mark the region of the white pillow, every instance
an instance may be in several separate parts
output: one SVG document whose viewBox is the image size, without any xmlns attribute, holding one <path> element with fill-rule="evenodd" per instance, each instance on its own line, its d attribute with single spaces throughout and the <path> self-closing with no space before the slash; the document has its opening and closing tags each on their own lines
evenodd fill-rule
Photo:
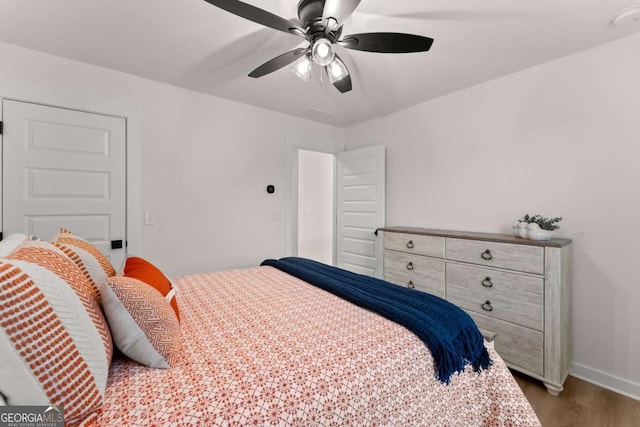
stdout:
<svg viewBox="0 0 640 427">
<path fill-rule="evenodd" d="M 153 287 L 137 279 L 123 276 L 112 276 L 107 279 L 107 284 L 103 299 L 103 307 L 115 344 L 126 356 L 147 366 L 154 368 L 167 368 L 174 367 L 178 363 L 181 346 L 179 321 L 172 307 L 159 291 Z"/>
<path fill-rule="evenodd" d="M 0 257 L 5 257 L 13 252 L 20 246 L 25 242 L 29 240 L 29 237 L 23 234 L 19 233 L 14 233 L 0 241 Z"/>
</svg>

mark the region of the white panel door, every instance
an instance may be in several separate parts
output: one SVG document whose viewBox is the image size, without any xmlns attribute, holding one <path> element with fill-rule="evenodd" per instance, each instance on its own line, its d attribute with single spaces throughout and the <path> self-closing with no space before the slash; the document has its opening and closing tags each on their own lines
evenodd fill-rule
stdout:
<svg viewBox="0 0 640 427">
<path fill-rule="evenodd" d="M 376 229 L 385 225 L 385 146 L 375 146 L 362 149 L 349 151 L 337 154 L 336 195 L 336 263 L 338 267 L 366 275 L 377 276 L 377 250 L 378 240 L 375 234 Z"/>
<path fill-rule="evenodd" d="M 126 126 L 124 118 L 120 118 L 3 99 L 3 139 L 2 230 L 4 235 L 19 232 L 49 240 L 55 235 L 60 227 L 64 227 L 87 239 L 109 257 L 116 270 L 125 258 L 126 232 Z M 111 249 L 111 240 L 122 240 L 122 249 Z"/>
</svg>

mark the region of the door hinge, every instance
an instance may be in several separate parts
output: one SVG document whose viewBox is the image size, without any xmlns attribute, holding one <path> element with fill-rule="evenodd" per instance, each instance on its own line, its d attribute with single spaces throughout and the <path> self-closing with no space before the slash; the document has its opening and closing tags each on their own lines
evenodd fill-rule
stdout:
<svg viewBox="0 0 640 427">
<path fill-rule="evenodd" d="M 3 134 L 3 123 L 4 122 L 0 121 L 0 135 Z"/>
<path fill-rule="evenodd" d="M 3 232 L 0 232 L 0 241 L 4 240 L 3 239 Z"/>
</svg>

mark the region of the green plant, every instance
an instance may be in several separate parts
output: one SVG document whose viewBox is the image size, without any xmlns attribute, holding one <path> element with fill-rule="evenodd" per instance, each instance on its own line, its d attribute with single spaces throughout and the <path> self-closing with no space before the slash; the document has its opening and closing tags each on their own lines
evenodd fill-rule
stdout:
<svg viewBox="0 0 640 427">
<path fill-rule="evenodd" d="M 519 222 L 523 222 L 528 224 L 532 223 L 536 223 L 543 230 L 556 230 L 561 227 L 557 224 L 564 218 L 560 217 L 550 218 L 544 217 L 538 214 L 532 216 L 526 213 L 523 218 L 518 220 Z"/>
</svg>

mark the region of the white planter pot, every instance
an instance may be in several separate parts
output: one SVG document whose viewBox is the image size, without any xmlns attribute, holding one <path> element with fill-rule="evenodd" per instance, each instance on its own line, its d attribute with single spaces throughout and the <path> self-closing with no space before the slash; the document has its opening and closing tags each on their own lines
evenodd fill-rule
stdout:
<svg viewBox="0 0 640 427">
<path fill-rule="evenodd" d="M 527 224 L 523 222 L 517 221 L 513 223 L 513 234 L 518 237 L 525 238 L 527 238 Z"/>
<path fill-rule="evenodd" d="M 527 225 L 526 230 L 527 228 L 527 237 L 532 240 L 536 240 L 540 241 L 551 240 L 554 234 L 554 230 L 544 230 L 540 228 L 538 224 L 532 223 Z"/>
</svg>

